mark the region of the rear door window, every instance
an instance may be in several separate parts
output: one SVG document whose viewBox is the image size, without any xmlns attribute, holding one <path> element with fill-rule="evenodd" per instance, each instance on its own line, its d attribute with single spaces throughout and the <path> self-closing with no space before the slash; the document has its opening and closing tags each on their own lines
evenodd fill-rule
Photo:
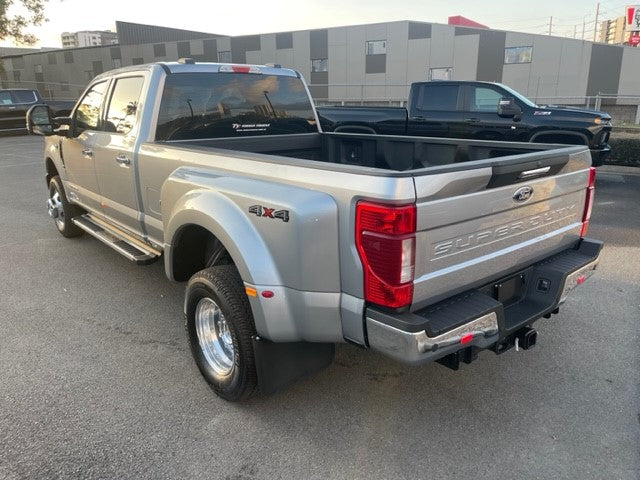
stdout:
<svg viewBox="0 0 640 480">
<path fill-rule="evenodd" d="M 416 107 L 418 110 L 429 111 L 457 111 L 459 87 L 458 85 L 424 85 L 420 90 L 417 101 Z"/>
<path fill-rule="evenodd" d="M 303 83 L 300 78 L 277 75 L 264 75 L 237 73 L 180 73 L 167 76 L 159 113 L 155 140 L 178 140 L 263 135 L 274 135 L 318 132 L 313 109 Z"/>
<path fill-rule="evenodd" d="M 28 104 L 35 103 L 37 100 L 36 96 L 34 92 L 30 90 L 14 90 L 13 93 L 14 99 L 14 103 L 19 104 Z"/>
<path fill-rule="evenodd" d="M 137 114 L 138 105 L 144 81 L 144 77 L 126 77 L 117 79 L 111 97 L 107 111 L 107 116 L 104 130 L 108 132 L 124 134 L 128 134 L 134 127 Z"/>
</svg>

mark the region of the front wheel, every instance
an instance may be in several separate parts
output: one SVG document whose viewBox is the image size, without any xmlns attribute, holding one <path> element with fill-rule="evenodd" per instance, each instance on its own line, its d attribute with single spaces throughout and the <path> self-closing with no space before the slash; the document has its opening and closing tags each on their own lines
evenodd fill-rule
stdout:
<svg viewBox="0 0 640 480">
<path fill-rule="evenodd" d="M 56 226 L 58 230 L 63 236 L 68 238 L 75 237 L 82 235 L 83 230 L 73 223 L 72 219 L 77 216 L 82 214 L 82 210 L 77 206 L 69 203 L 66 196 L 60 177 L 57 175 L 50 179 L 49 188 L 49 198 L 47 201 L 47 205 L 49 216 L 53 218 Z"/>
<path fill-rule="evenodd" d="M 256 332 L 250 306 L 239 274 L 234 265 L 220 265 L 205 269 L 193 275 L 189 281 L 185 295 L 185 324 L 193 356 L 202 375 L 217 395 L 228 401 L 237 401 L 247 398 L 253 394 L 257 385 L 257 377 L 252 339 Z"/>
</svg>

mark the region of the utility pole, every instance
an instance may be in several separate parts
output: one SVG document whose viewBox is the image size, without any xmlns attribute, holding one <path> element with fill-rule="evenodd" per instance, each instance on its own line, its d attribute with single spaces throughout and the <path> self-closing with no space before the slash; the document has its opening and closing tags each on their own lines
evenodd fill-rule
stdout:
<svg viewBox="0 0 640 480">
<path fill-rule="evenodd" d="M 549 31 L 548 35 L 551 35 L 552 33 L 552 22 L 553 18 L 554 17 L 550 16 L 549 25 Z"/>
<path fill-rule="evenodd" d="M 574 25 L 573 38 L 576 39 L 577 29 L 577 25 Z"/>
<path fill-rule="evenodd" d="M 586 20 L 586 16 L 583 17 L 582 31 L 582 35 L 581 37 L 583 41 L 585 38 L 585 34 Z"/>
<path fill-rule="evenodd" d="M 595 20 L 594 29 L 593 41 L 596 42 L 597 40 L 597 31 L 598 25 L 599 11 L 599 7 L 600 3 L 598 1 L 596 4 Z"/>
</svg>

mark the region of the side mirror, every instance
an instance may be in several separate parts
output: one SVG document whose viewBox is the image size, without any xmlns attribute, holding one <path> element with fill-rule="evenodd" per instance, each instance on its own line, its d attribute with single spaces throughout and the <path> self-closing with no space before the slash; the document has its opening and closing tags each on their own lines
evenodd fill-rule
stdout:
<svg viewBox="0 0 640 480">
<path fill-rule="evenodd" d="M 499 100 L 498 107 L 498 115 L 502 117 L 514 117 L 514 119 L 519 118 L 522 113 L 522 110 L 519 105 L 515 102 L 514 98 L 508 97 L 504 97 Z"/>
<path fill-rule="evenodd" d="M 32 134 L 46 136 L 54 135 L 54 124 L 49 106 L 45 105 L 33 105 L 28 111 L 26 115 L 26 127 L 29 134 Z"/>
</svg>

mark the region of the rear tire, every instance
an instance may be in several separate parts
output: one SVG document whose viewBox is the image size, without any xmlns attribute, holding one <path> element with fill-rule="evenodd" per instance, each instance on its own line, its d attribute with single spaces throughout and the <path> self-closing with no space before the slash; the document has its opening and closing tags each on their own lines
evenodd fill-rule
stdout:
<svg viewBox="0 0 640 480">
<path fill-rule="evenodd" d="M 65 237 L 70 238 L 82 235 L 83 230 L 73 223 L 73 218 L 83 214 L 83 210 L 79 207 L 68 202 L 61 179 L 58 175 L 51 178 L 49 185 L 49 198 L 48 203 L 49 214 L 53 219 L 58 231 Z"/>
<path fill-rule="evenodd" d="M 185 325 L 194 359 L 202 375 L 217 395 L 228 401 L 239 401 L 249 397 L 256 391 L 257 377 L 252 339 L 256 332 L 250 306 L 239 274 L 234 265 L 220 265 L 205 269 L 193 275 L 187 285 L 185 296 Z"/>
</svg>

